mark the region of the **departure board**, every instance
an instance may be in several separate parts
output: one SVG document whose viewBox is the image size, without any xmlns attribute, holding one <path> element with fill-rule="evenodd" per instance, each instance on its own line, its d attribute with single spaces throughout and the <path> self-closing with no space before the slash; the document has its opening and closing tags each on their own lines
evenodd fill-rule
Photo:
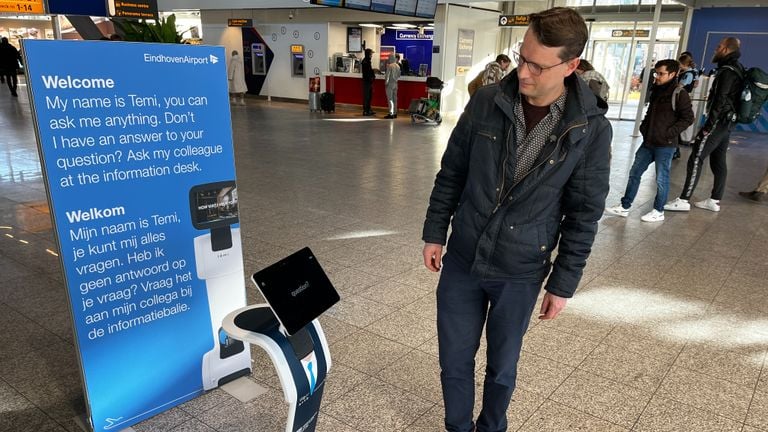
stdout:
<svg viewBox="0 0 768 432">
<path fill-rule="evenodd" d="M 414 16 L 416 12 L 417 0 L 396 0 L 395 4 L 395 8 L 394 12 L 399 15 Z"/>
<path fill-rule="evenodd" d="M 371 3 L 371 8 L 370 10 L 375 12 L 394 13 L 395 0 L 373 0 Z"/>
<path fill-rule="evenodd" d="M 436 13 L 437 4 L 437 0 L 418 0 L 417 4 L 416 13 L 416 17 L 428 18 L 433 19 Z"/>
</svg>

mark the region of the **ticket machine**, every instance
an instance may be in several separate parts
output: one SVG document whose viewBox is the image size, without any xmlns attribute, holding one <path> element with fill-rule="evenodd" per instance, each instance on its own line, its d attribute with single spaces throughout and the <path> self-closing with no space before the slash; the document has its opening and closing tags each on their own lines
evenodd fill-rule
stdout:
<svg viewBox="0 0 768 432">
<path fill-rule="evenodd" d="M 252 72 L 253 75 L 266 75 L 266 49 L 264 43 L 253 43 L 251 46 Z"/>
<path fill-rule="evenodd" d="M 293 77 L 305 77 L 305 54 L 303 45 L 290 45 L 291 55 L 291 69 Z"/>
</svg>

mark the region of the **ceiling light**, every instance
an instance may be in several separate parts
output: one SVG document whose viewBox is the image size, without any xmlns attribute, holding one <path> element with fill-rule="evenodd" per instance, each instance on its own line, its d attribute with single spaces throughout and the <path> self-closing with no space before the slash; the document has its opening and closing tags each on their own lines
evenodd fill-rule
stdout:
<svg viewBox="0 0 768 432">
<path fill-rule="evenodd" d="M 406 23 L 394 23 L 391 25 L 395 27 L 406 28 L 417 28 L 417 26 L 412 24 Z"/>
<path fill-rule="evenodd" d="M 360 23 L 362 24 L 357 24 L 361 27 L 378 28 L 382 27 L 381 25 L 369 23 Z"/>
</svg>

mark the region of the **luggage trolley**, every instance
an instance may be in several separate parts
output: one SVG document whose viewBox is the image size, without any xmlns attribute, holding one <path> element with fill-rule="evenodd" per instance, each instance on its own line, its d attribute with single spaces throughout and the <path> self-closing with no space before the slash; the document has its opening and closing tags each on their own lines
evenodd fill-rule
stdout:
<svg viewBox="0 0 768 432">
<path fill-rule="evenodd" d="M 436 77 L 427 77 L 426 82 L 426 86 L 427 98 L 413 99 L 408 110 L 411 115 L 411 123 L 423 122 L 426 123 L 439 124 L 443 121 L 440 112 L 441 92 L 444 85 L 443 81 Z"/>
</svg>

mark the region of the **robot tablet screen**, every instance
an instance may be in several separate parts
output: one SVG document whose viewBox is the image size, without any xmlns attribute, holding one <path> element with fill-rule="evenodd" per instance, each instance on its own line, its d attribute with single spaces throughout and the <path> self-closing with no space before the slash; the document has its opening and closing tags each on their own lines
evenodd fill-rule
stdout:
<svg viewBox="0 0 768 432">
<path fill-rule="evenodd" d="M 238 208 L 237 189 L 234 181 L 224 181 L 222 182 L 210 183 L 193 187 L 190 191 L 190 209 L 193 226 L 197 229 L 201 230 L 227 227 L 238 222 Z"/>
<path fill-rule="evenodd" d="M 340 297 L 310 249 L 305 248 L 254 274 L 252 279 L 267 301 L 282 326 L 289 335 L 294 335 L 340 300 Z"/>
</svg>

